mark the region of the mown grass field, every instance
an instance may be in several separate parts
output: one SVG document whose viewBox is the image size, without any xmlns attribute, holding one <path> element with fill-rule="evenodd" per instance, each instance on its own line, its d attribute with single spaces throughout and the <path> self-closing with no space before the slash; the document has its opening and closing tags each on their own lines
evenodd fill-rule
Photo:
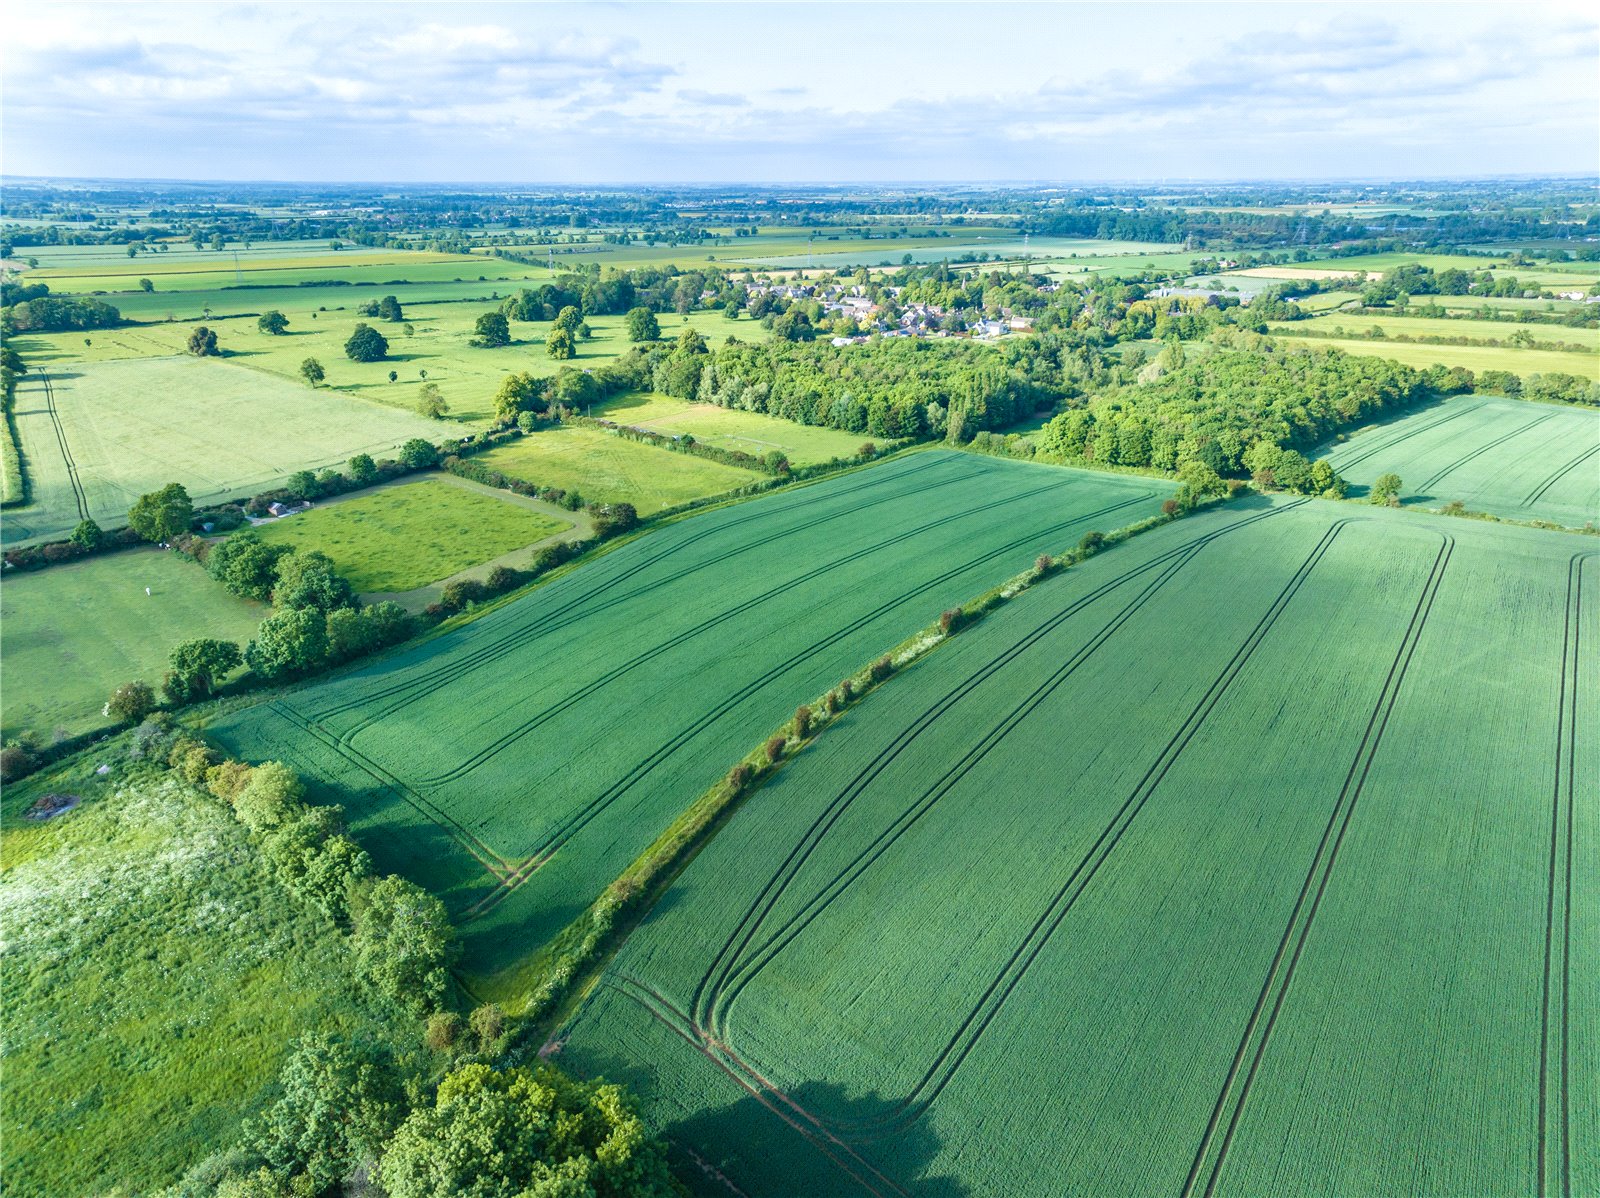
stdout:
<svg viewBox="0 0 1600 1198">
<path fill-rule="evenodd" d="M 28 729 L 47 740 L 59 727 L 76 734 L 108 723 L 101 710 L 115 687 L 137 678 L 159 688 L 172 649 L 183 641 L 205 636 L 244 643 L 267 613 L 263 606 L 231 595 L 199 566 L 155 547 L 54 566 L 34 573 L 8 572 L 0 594 L 0 671 L 4 671 L 2 731 L 7 740 Z"/>
<path fill-rule="evenodd" d="M 776 449 L 784 453 L 793 465 L 801 466 L 842 458 L 852 458 L 865 440 L 864 436 L 818 426 L 809 426 L 763 414 L 722 408 L 713 404 L 695 403 L 658 394 L 626 395 L 594 410 L 596 417 L 672 435 L 692 435 L 697 441 L 759 456 Z"/>
<path fill-rule="evenodd" d="M 930 450 L 683 520 L 632 541 L 463 627 L 353 672 L 216 720 L 208 734 L 246 760 L 284 757 L 346 805 L 356 831 L 385 869 L 406 873 L 442 894 L 461 926 L 470 985 L 515 1007 L 525 997 L 519 964 L 587 905 L 678 813 L 774 727 L 868 658 L 923 627 L 944 609 L 1028 567 L 1040 552 L 1065 550 L 1089 528 L 1114 529 L 1153 513 L 1169 490 L 1161 481 L 1086 473 Z"/>
<path fill-rule="evenodd" d="M 1523 376 L 1542 373 L 1565 373 L 1600 382 L 1600 354 L 1475 345 L 1437 345 L 1380 340 L 1296 335 L 1283 341 L 1297 346 L 1338 349 L 1354 354 L 1383 357 L 1413 367 L 1422 368 L 1433 365 L 1460 366 L 1473 371 L 1500 370 Z M 1445 335 L 1453 335 L 1454 323 L 1448 323 Z M 1331 325 L 1338 317 L 1324 317 Z M 1350 317 L 1352 327 L 1361 318 Z"/>
<path fill-rule="evenodd" d="M 1575 528 L 1600 521 L 1600 411 L 1475 396 L 1457 398 L 1364 429 L 1322 454 L 1333 468 L 1353 483 L 1352 496 L 1359 497 L 1382 473 L 1397 473 L 1402 479 L 1401 503 L 1434 508 L 1459 500 L 1470 510 L 1521 520 L 1543 519 Z"/>
<path fill-rule="evenodd" d="M 17 347 L 30 362 L 30 373 L 19 382 L 15 414 L 30 485 L 29 504 L 6 512 L 3 528 L 5 544 L 61 537 L 87 516 L 107 527 L 121 526 L 137 497 L 174 481 L 183 483 L 197 502 L 244 494 L 273 485 L 300 468 L 340 467 L 357 451 L 388 457 L 410 437 L 440 438 L 439 423 L 221 361 L 180 356 L 63 362 L 35 338 L 18 338 Z"/>
<path fill-rule="evenodd" d="M 1042 584 L 875 692 L 754 796 L 664 895 L 560 1034 L 565 1066 L 631 1082 L 667 1135 L 745 1194 L 1420 1195 L 1590 1193 L 1600 1186 L 1600 983 L 1600 811 L 1583 797 L 1600 789 L 1600 690 L 1594 688 L 1600 554 L 1588 539 L 1344 505 L 1252 499 L 1159 528 Z"/>
<path fill-rule="evenodd" d="M 489 468 L 535 484 L 579 492 L 585 502 L 631 502 L 642 517 L 682 503 L 731 491 L 768 477 L 759 472 L 643 443 L 591 427 L 563 426 L 536 432 L 490 450 L 474 459 Z"/>
<path fill-rule="evenodd" d="M 94 776 L 95 755 L 76 756 L 69 767 L 6 789 L 0 911 L 7 932 L 4 996 L 0 1017 L 8 1084 L 0 1089 L 0 1115 L 6 1127 L 0 1157 L 10 1198 L 150 1192 L 176 1181 L 189 1166 L 233 1144 L 243 1119 L 259 1110 L 296 1038 L 320 1032 L 373 1037 L 404 1049 L 416 1034 L 372 1012 L 357 995 L 346 938 L 325 917 L 287 899 L 226 807 L 166 779 L 108 783 Z M 47 792 L 82 796 L 82 805 L 45 823 L 21 814 Z"/>
<path fill-rule="evenodd" d="M 408 591 L 572 528 L 572 523 L 534 509 L 514 497 L 444 479 L 432 479 L 364 492 L 256 527 L 262 540 L 325 553 L 360 594 Z"/>
<path fill-rule="evenodd" d="M 492 417 L 494 395 L 507 374 L 524 371 L 540 376 L 554 375 L 563 365 L 587 370 L 616 359 L 631 348 L 623 317 L 590 317 L 591 338 L 577 341 L 577 357 L 566 361 L 551 360 L 544 347 L 551 322 L 512 322 L 513 345 L 496 349 L 476 349 L 469 345 L 477 316 L 498 307 L 494 301 L 421 305 L 405 311 L 406 321 L 395 323 L 357 315 L 354 303 L 341 310 L 285 309 L 291 328 L 281 337 L 260 332 L 255 316 L 208 320 L 228 363 L 308 391 L 298 371 L 305 358 L 317 358 L 327 373 L 321 392 L 363 400 L 414 415 L 423 382 L 437 384 L 450 408 L 448 423 L 427 422 L 432 441 L 452 434 L 455 422 L 479 423 Z M 194 325 L 175 321 L 96 331 L 85 346 L 83 336 L 62 334 L 18 339 L 18 349 L 31 364 L 37 358 L 47 370 L 75 370 L 77 363 L 182 356 Z M 661 316 L 663 336 L 674 339 L 683 328 L 692 327 L 709 340 L 719 342 L 730 334 L 755 342 L 768 337 L 768 331 L 747 317 L 733 322 L 719 313 L 695 313 L 689 317 Z M 390 343 L 387 360 L 371 363 L 351 362 L 342 349 L 357 321 L 376 326 Z"/>
</svg>

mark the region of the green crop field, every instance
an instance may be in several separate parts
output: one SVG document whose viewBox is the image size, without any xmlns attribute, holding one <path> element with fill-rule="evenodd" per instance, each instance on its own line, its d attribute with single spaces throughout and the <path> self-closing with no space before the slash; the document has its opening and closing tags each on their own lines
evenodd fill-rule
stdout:
<svg viewBox="0 0 1600 1198">
<path fill-rule="evenodd" d="M 250 493 L 276 483 L 297 469 L 341 466 L 357 451 L 388 457 L 409 437 L 439 438 L 438 423 L 232 364 L 183 356 L 64 363 L 35 343 L 48 339 L 18 337 L 16 343 L 31 365 L 18 387 L 15 414 L 30 485 L 30 504 L 6 513 L 2 528 L 6 545 L 62 536 L 87 516 L 108 527 L 120 526 L 136 497 L 174 481 L 183 483 L 197 502 Z"/>
<path fill-rule="evenodd" d="M 557 1041 L 566 1066 L 630 1082 L 667 1136 L 743 1194 L 1444 1195 L 1593 1194 L 1600 1180 L 1600 858 L 1600 741 L 1598 551 L 1586 538 L 1346 505 L 1253 499 L 1157 529 L 1044 583 L 888 683 L 749 799 L 632 934 Z"/>
<path fill-rule="evenodd" d="M 257 526 L 263 541 L 326 553 L 360 594 L 405 592 L 551 537 L 572 527 L 572 522 L 537 509 L 534 502 L 452 478 L 440 478 L 367 491 Z"/>
<path fill-rule="evenodd" d="M 633 440 L 591 427 L 564 426 L 536 432 L 495 448 L 473 459 L 489 468 L 538 485 L 579 492 L 585 502 L 632 503 L 640 515 L 649 515 L 691 500 L 729 492 L 764 478 L 764 474 Z"/>
<path fill-rule="evenodd" d="M 803 425 L 776 417 L 681 400 L 658 394 L 624 396 L 594 411 L 596 417 L 674 435 L 691 434 L 697 441 L 760 456 L 775 449 L 784 453 L 793 465 L 805 465 L 854 456 L 864 440 L 863 436 L 822 427 Z"/>
<path fill-rule="evenodd" d="M 1541 343 L 1550 343 L 1591 353 L 1600 353 L 1600 330 L 1557 326 L 1458 318 L 1448 319 L 1402 316 L 1377 316 L 1334 312 L 1318 318 L 1270 325 L 1271 331 L 1280 332 L 1286 329 L 1318 332 L 1333 337 L 1347 337 L 1354 334 L 1364 334 L 1374 328 L 1382 329 L 1387 336 L 1464 338 L 1474 342 L 1503 341 L 1515 335 L 1524 334 Z"/>
<path fill-rule="evenodd" d="M 27 729 L 46 739 L 59 727 L 76 734 L 107 723 L 100 710 L 117 685 L 139 678 L 159 688 L 172 648 L 186 640 L 207 636 L 244 643 L 267 612 L 262 606 L 229 594 L 196 564 L 154 547 L 53 566 L 35 573 L 8 573 L 0 597 L 0 669 L 4 676 L 3 727 L 6 740 Z"/>
<path fill-rule="evenodd" d="M 1439 345 L 1382 340 L 1372 341 L 1350 338 L 1297 336 L 1283 338 L 1285 343 L 1303 347 L 1334 348 L 1350 353 L 1386 358 L 1412 367 L 1423 368 L 1431 365 L 1460 366 L 1473 371 L 1500 370 L 1523 376 L 1541 373 L 1562 373 L 1600 381 L 1600 354 L 1571 351 L 1554 351 L 1478 345 Z M 1344 319 L 1353 328 L 1360 328 L 1361 318 L 1352 316 Z M 1320 318 L 1331 326 L 1338 316 Z"/>
<path fill-rule="evenodd" d="M 267 1102 L 281 1063 L 298 1037 L 319 1032 L 387 1039 L 403 1049 L 415 1032 L 374 1012 L 358 997 L 347 940 L 326 917 L 288 898 L 227 808 L 167 777 L 111 784 L 94 775 L 96 756 L 79 755 L 73 765 L 6 788 L 0 916 L 6 928 L 5 1001 L 0 1008 L 8 1084 L 0 1089 L 0 1163 L 10 1198 L 59 1198 L 64 1195 L 149 1193 L 176 1182 L 189 1166 L 234 1144 L 242 1121 Z M 21 814 L 49 792 L 81 797 L 81 806 L 43 823 Z"/>
<path fill-rule="evenodd" d="M 1575 527 L 1600 521 L 1600 411 L 1473 396 L 1461 397 L 1362 430 L 1323 454 L 1334 469 L 1355 484 L 1351 493 L 1358 497 L 1380 475 L 1393 472 L 1403 478 L 1402 503 L 1438 508 L 1454 500 L 1470 509 L 1521 520 L 1540 519 Z"/>
<path fill-rule="evenodd" d="M 629 543 L 460 628 L 339 677 L 217 719 L 207 733 L 242 759 L 282 758 L 319 782 L 322 793 L 345 804 L 354 828 L 383 868 L 405 873 L 441 893 L 461 926 L 469 981 L 479 992 L 517 1006 L 524 996 L 518 963 L 574 917 L 688 804 L 771 729 L 868 658 L 923 627 L 944 609 L 1028 567 L 1039 553 L 1070 548 L 1087 529 L 1114 529 L 1153 513 L 1170 488 L 1157 480 L 1093 474 L 934 449 L 676 522 Z"/>
</svg>

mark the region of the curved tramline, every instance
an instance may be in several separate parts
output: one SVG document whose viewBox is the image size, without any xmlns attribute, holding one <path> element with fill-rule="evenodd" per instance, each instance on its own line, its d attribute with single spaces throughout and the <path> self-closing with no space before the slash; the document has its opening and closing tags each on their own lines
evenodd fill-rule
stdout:
<svg viewBox="0 0 1600 1198">
<path fill-rule="evenodd" d="M 1576 1084 L 1595 1059 L 1593 957 L 1580 935 L 1593 894 L 1582 792 L 1600 783 L 1591 722 L 1594 613 L 1584 611 L 1584 568 L 1558 535 L 1305 501 L 1209 512 L 1134 539 L 1028 591 L 881 688 L 784 769 L 703 849 L 620 951 L 555 1043 L 575 1067 L 623 1074 L 682 1141 L 748 1195 L 917 1192 L 919 1177 L 946 1176 L 973 1193 L 1291 1195 L 1324 1185 L 1339 1193 L 1585 1193 L 1591 1103 Z M 1513 729 L 1550 729 L 1558 743 L 1552 801 L 1548 739 L 1516 735 L 1487 757 L 1437 734 L 1479 711 Z M 1528 1151 L 1492 1157 L 1456 1150 L 1474 1132 Z M 1501 662 L 1497 673 L 1462 669 L 1467 654 Z M 1534 1177 L 1535 1147 L 1549 1159 L 1546 1185 Z M 1363 1135 L 1387 1111 L 1385 1139 Z M 1307 1092 L 1345 1095 L 1309 1108 Z"/>
<path fill-rule="evenodd" d="M 575 621 L 637 596 L 628 590 L 608 604 L 595 602 L 602 596 L 630 582 L 646 570 L 712 536 L 725 534 L 756 521 L 771 523 L 771 510 L 756 510 L 708 526 L 694 525 L 692 532 L 683 537 L 664 535 L 649 539 L 654 553 L 641 553 L 610 578 L 584 589 L 575 597 L 541 613 L 539 617 L 451 661 L 449 665 L 409 674 L 402 680 L 385 687 L 371 688 L 345 701 L 316 709 L 313 718 L 324 720 L 353 709 L 369 707 L 374 699 L 425 694 L 435 682 L 492 660 L 542 634 L 563 629 Z M 864 481 L 831 490 L 827 500 L 843 499 L 918 474 L 938 464 L 931 459 L 892 474 L 869 474 Z M 746 541 L 658 580 L 653 585 L 660 588 L 755 549 L 755 543 Z M 849 507 L 822 517 L 798 511 L 795 525 L 768 533 L 773 538 L 809 531 L 832 520 L 852 518 L 856 511 Z M 925 496 L 936 487 L 959 483 L 964 474 L 924 486 L 913 480 L 912 486 L 890 492 L 890 498 L 916 493 Z M 394 706 L 368 712 L 354 727 L 356 731 L 404 706 L 409 698 Z"/>
<path fill-rule="evenodd" d="M 1426 491 L 1461 467 L 1482 455 L 1554 418 L 1558 413 L 1550 412 L 1539 416 L 1509 433 L 1503 435 L 1480 445 L 1436 471 L 1420 484 L 1419 490 Z"/>
<path fill-rule="evenodd" d="M 1149 479 L 1103 476 L 935 450 L 913 454 L 842 477 L 697 515 L 634 540 L 445 635 L 217 722 L 215 736 L 248 760 L 285 756 L 350 812 L 354 831 L 383 862 L 435 885 L 466 929 L 469 969 L 480 975 L 508 967 L 573 916 L 684 807 L 771 729 L 859 664 L 925 626 L 935 614 L 1026 569 L 1040 553 L 1065 551 L 1089 528 L 1114 529 L 1156 513 L 1165 487 Z"/>
</svg>

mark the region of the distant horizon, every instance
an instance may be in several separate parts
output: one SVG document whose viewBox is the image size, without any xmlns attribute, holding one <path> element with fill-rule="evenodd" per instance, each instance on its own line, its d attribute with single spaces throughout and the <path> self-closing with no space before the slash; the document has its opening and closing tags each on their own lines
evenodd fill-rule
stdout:
<svg viewBox="0 0 1600 1198">
<path fill-rule="evenodd" d="M 637 179 L 559 181 L 534 179 L 324 179 L 309 177 L 255 178 L 93 175 L 37 175 L 0 172 L 0 187 L 22 183 L 216 186 L 315 186 L 335 188 L 391 187 L 432 188 L 461 187 L 492 188 L 678 188 L 704 190 L 735 188 L 770 189 L 925 188 L 1070 189 L 1099 186 L 1311 186 L 1341 184 L 1399 187 L 1437 184 L 1512 181 L 1592 181 L 1600 192 L 1600 172 L 1577 169 L 1496 173 L 1425 175 L 1244 176 L 1044 178 L 859 179 L 709 180 Z"/>
</svg>

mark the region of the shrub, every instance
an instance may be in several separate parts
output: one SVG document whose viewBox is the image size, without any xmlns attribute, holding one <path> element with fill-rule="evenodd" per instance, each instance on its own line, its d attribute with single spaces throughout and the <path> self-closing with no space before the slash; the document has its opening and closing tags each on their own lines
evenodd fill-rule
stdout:
<svg viewBox="0 0 1600 1198">
<path fill-rule="evenodd" d="M 268 761 L 256 766 L 251 772 L 243 788 L 237 792 L 234 801 L 235 816 L 248 828 L 259 834 L 281 825 L 289 816 L 293 807 L 303 800 L 304 788 L 297 774 L 287 766 L 279 762 Z"/>
<path fill-rule="evenodd" d="M 525 576 L 521 571 L 501 565 L 493 567 L 485 580 L 485 584 L 489 591 L 496 594 L 503 593 L 514 589 L 524 581 Z"/>
<path fill-rule="evenodd" d="M 228 759 L 207 769 L 205 777 L 205 789 L 215 797 L 232 803 L 249 783 L 253 772 L 252 768 L 243 762 Z"/>
<path fill-rule="evenodd" d="M 846 678 L 840 684 L 838 689 L 841 705 L 850 702 L 854 697 L 854 689 L 853 680 Z"/>
<path fill-rule="evenodd" d="M 871 679 L 875 682 L 881 682 L 888 678 L 893 671 L 893 664 L 890 656 L 886 655 L 871 663 L 870 672 Z"/>
<path fill-rule="evenodd" d="M 824 698 L 824 708 L 826 712 L 830 717 L 837 714 L 840 709 L 841 704 L 837 693 L 833 691 L 829 691 Z"/>
<path fill-rule="evenodd" d="M 146 682 L 136 680 L 124 684 L 116 689 L 106 705 L 105 714 L 119 722 L 137 723 L 157 707 L 154 691 Z"/>
<path fill-rule="evenodd" d="M 483 582 L 475 579 L 460 579 L 447 584 L 443 589 L 440 601 L 440 605 L 450 612 L 460 611 L 474 603 L 481 602 L 490 597 L 490 592 Z"/>
<path fill-rule="evenodd" d="M 803 739 L 810 733 L 813 714 L 808 706 L 802 705 L 796 711 L 793 723 L 797 739 Z"/>
<path fill-rule="evenodd" d="M 1081 538 L 1078 547 L 1078 554 L 1080 559 L 1092 556 L 1103 548 L 1105 543 L 1104 534 L 1098 531 L 1090 530 Z"/>
<path fill-rule="evenodd" d="M 857 451 L 857 456 L 861 458 L 866 459 L 873 457 L 877 453 L 877 448 L 874 442 L 869 441 L 862 444 Z"/>
<path fill-rule="evenodd" d="M 1170 498 L 1163 501 L 1161 508 L 1161 512 L 1165 515 L 1172 516 L 1178 513 L 1179 506 L 1176 500 Z"/>
<path fill-rule="evenodd" d="M 753 769 L 748 763 L 740 762 L 730 770 L 727 780 L 730 789 L 736 793 L 743 790 L 749 783 L 753 775 Z"/>
<path fill-rule="evenodd" d="M 413 470 L 425 469 L 438 464 L 439 456 L 437 449 L 430 443 L 420 438 L 413 438 L 404 443 L 400 451 L 400 461 L 407 467 Z"/>
<path fill-rule="evenodd" d="M 28 749 L 19 744 L 7 744 L 0 752 L 0 782 L 13 782 L 22 778 L 33 772 L 39 765 L 37 756 Z"/>
<path fill-rule="evenodd" d="M 69 538 L 71 543 L 86 551 L 92 551 L 99 548 L 105 535 L 102 529 L 93 519 L 85 518 L 74 529 Z"/>
<path fill-rule="evenodd" d="M 1056 560 L 1047 553 L 1042 553 L 1033 561 L 1033 572 L 1042 578 L 1056 568 Z"/>
<path fill-rule="evenodd" d="M 942 612 L 939 621 L 940 631 L 946 635 L 951 635 L 958 631 L 965 621 L 966 614 L 962 608 L 953 608 Z"/>
<path fill-rule="evenodd" d="M 775 735 L 768 740 L 764 747 L 765 756 L 769 763 L 776 763 L 782 756 L 787 744 L 787 738 L 782 735 Z"/>
<path fill-rule="evenodd" d="M 462 1024 L 461 1017 L 456 1012 L 440 1011 L 430 1015 L 426 1025 L 425 1041 L 431 1050 L 437 1052 L 444 1052 L 452 1048 L 458 1039 Z"/>
<path fill-rule="evenodd" d="M 489 1054 L 497 1050 L 505 1030 L 505 1018 L 503 1010 L 496 1003 L 490 1002 L 476 1007 L 471 1013 L 468 1022 L 476 1040 L 479 1053 Z"/>
</svg>

